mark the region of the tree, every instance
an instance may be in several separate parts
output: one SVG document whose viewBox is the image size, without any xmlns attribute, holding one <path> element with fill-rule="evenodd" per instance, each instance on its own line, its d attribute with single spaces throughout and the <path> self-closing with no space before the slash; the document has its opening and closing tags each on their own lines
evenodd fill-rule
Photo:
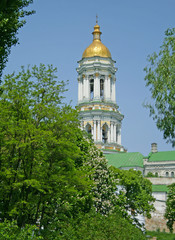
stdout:
<svg viewBox="0 0 175 240">
<path fill-rule="evenodd" d="M 78 113 L 69 106 L 63 103 L 63 94 L 66 89 L 64 81 L 57 81 L 56 70 L 53 66 L 45 66 L 41 64 L 39 67 L 35 66 L 27 69 L 23 67 L 18 74 L 13 73 L 5 76 L 2 86 L 2 93 L 0 97 L 0 209 L 0 218 L 6 227 L 6 219 L 11 222 L 12 227 L 14 219 L 18 224 L 17 234 L 21 234 L 22 229 L 26 229 L 27 224 L 32 225 L 38 225 L 40 229 L 40 233 L 48 239 L 54 231 L 57 235 L 62 234 L 68 224 L 76 230 L 76 224 L 81 224 L 82 215 L 87 214 L 94 208 L 97 216 L 92 218 L 102 220 L 100 216 L 106 216 L 103 221 L 108 221 L 107 218 L 115 211 L 118 200 L 116 193 L 118 181 L 115 177 L 114 172 L 108 168 L 107 162 L 101 151 L 96 148 L 91 140 L 80 130 L 79 126 Z"/>
<path fill-rule="evenodd" d="M 169 29 L 165 32 L 165 38 L 163 44 L 160 48 L 160 52 L 158 54 L 154 53 L 154 54 L 148 57 L 149 65 L 143 69 L 146 73 L 145 79 L 146 83 L 146 86 L 150 87 L 151 94 L 152 100 L 153 98 L 153 103 L 148 104 L 144 105 L 149 109 L 151 115 L 156 122 L 157 128 L 163 132 L 164 139 L 165 139 L 173 145 L 171 146 L 175 146 L 175 28 Z"/>
<path fill-rule="evenodd" d="M 11 240 L 23 240 L 21 239 L 30 240 L 41 240 L 44 238 L 41 236 L 39 236 L 39 230 L 36 226 L 32 225 L 27 225 L 23 228 L 22 229 L 18 227 L 17 223 L 15 221 L 9 222 L 11 221 L 7 221 L 0 223 L 0 239 Z"/>
<path fill-rule="evenodd" d="M 108 239 L 117 240 L 123 240 L 121 239 L 134 240 L 138 239 L 141 240 L 145 240 L 146 238 L 142 231 L 132 224 L 126 219 L 124 219 L 120 212 L 115 212 L 111 214 L 108 216 L 98 213 L 91 212 L 87 214 L 82 216 L 81 217 L 78 221 L 76 221 L 72 224 L 66 224 L 66 225 L 61 234 L 57 232 L 53 233 L 54 237 L 52 238 L 51 239 L 51 235 L 49 239 L 60 240 L 95 240 L 110 240 Z"/>
<path fill-rule="evenodd" d="M 122 211 L 127 205 L 120 205 L 121 199 L 116 193 L 119 180 L 115 172 L 108 167 L 107 162 L 101 151 L 96 148 L 93 143 L 79 128 L 78 112 L 67 105 L 63 103 L 63 94 L 65 90 L 65 82 L 57 80 L 56 70 L 52 65 L 47 67 L 41 64 L 39 67 L 35 66 L 27 69 L 23 67 L 18 74 L 13 73 L 5 76 L 2 86 L 2 93 L 0 97 L 0 207 L 0 214 L 2 233 L 6 227 L 9 229 L 9 220 L 12 227 L 12 233 L 17 239 L 18 235 L 27 233 L 28 226 L 30 235 L 32 229 L 37 225 L 41 235 L 45 239 L 56 239 L 56 236 L 63 236 L 68 230 L 73 231 L 75 235 L 75 239 L 81 239 L 83 231 L 78 232 L 77 225 L 80 228 L 82 222 L 82 216 L 86 215 L 84 226 L 92 221 L 106 224 L 106 231 L 101 235 L 99 226 L 99 231 L 96 235 L 91 228 L 91 235 L 97 236 L 111 236 L 106 232 L 116 210 L 124 215 Z M 17 224 L 17 235 L 15 236 L 16 222 Z M 118 225 L 113 225 L 112 230 Z M 15 226 L 12 221 L 16 221 Z M 94 215 L 90 214 L 92 210 Z M 131 225 L 127 225 L 129 229 Z M 87 233 L 88 229 L 84 229 Z"/>
<path fill-rule="evenodd" d="M 140 171 L 136 171 L 132 169 L 126 170 L 121 170 L 114 167 L 111 167 L 114 172 L 115 172 L 115 176 L 119 181 L 119 183 L 118 183 L 120 187 L 118 193 L 117 192 L 118 198 L 118 204 L 124 214 L 128 217 L 126 213 L 127 210 L 127 212 L 138 226 L 140 226 L 138 219 L 138 215 L 142 215 L 150 218 L 151 216 L 150 212 L 154 210 L 153 202 L 156 201 L 152 195 L 152 186 L 151 182 L 147 179 L 145 179 Z"/>
<path fill-rule="evenodd" d="M 90 173 L 89 178 L 95 183 L 91 190 L 92 192 L 93 200 L 93 204 L 96 210 L 96 212 L 100 213 L 104 215 L 107 215 L 114 211 L 117 201 L 118 198 L 116 194 L 118 181 L 115 177 L 114 172 L 110 170 L 108 166 L 107 161 L 103 154 L 94 144 L 94 143 L 89 140 L 89 143 L 85 139 L 86 149 L 81 145 L 82 152 L 83 150 L 85 162 L 84 160 L 84 166 L 88 167 Z"/>
<path fill-rule="evenodd" d="M 33 0 L 1 0 L 0 5 L 0 57 L 0 77 L 1 79 L 3 69 L 5 68 L 10 52 L 12 46 L 17 45 L 18 41 L 17 35 L 19 30 L 25 23 L 24 17 L 33 13 L 35 12 L 33 11 L 26 11 L 23 9 L 29 5 L 29 4 L 33 2 Z"/>
<path fill-rule="evenodd" d="M 169 221 L 167 221 L 167 226 L 172 234 L 173 230 L 173 225 L 175 221 L 175 183 L 172 184 L 168 186 L 169 190 L 167 199 L 166 204 L 165 218 Z"/>
<path fill-rule="evenodd" d="M 39 67 L 35 66 L 30 69 L 22 67 L 21 71 L 15 76 L 15 73 L 7 75 L 2 86 L 2 93 L 0 97 L 0 198 L 0 218 L 2 221 L 9 220 L 16 220 L 19 227 L 23 227 L 27 224 L 38 224 L 41 228 L 52 230 L 58 228 L 61 221 L 66 221 L 82 211 L 88 212 L 92 205 L 92 197 L 90 193 L 93 183 L 89 180 L 88 175 L 87 168 L 82 165 L 81 151 L 77 143 L 83 136 L 79 126 L 79 122 L 77 116 L 77 111 L 62 103 L 62 94 L 65 90 L 65 83 L 61 81 L 56 81 L 56 69 L 51 66 L 47 67 L 41 64 Z"/>
</svg>

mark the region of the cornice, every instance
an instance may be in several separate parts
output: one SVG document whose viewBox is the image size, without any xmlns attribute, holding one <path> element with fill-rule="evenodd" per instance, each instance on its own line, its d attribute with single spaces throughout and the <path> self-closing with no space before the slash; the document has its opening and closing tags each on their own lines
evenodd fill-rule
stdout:
<svg viewBox="0 0 175 240">
<path fill-rule="evenodd" d="M 104 110 L 96 109 L 92 110 L 80 111 L 79 114 L 80 117 L 84 118 L 88 117 L 93 118 L 93 116 L 97 116 L 95 117 L 99 116 L 101 119 L 102 115 L 104 117 L 109 117 L 107 118 L 111 119 L 111 117 L 118 120 L 122 121 L 124 117 L 125 116 L 120 113 L 121 112 L 116 111 L 118 112 Z"/>
<path fill-rule="evenodd" d="M 106 60 L 107 60 L 111 62 L 113 64 L 117 63 L 116 62 L 116 61 L 110 58 L 108 58 L 97 56 L 93 56 L 95 57 L 89 57 L 82 59 L 76 62 L 80 64 L 85 62 L 92 61 L 96 61 L 103 60 L 101 61 Z"/>
<path fill-rule="evenodd" d="M 92 101 L 82 102 L 77 105 L 77 107 L 85 107 L 89 106 L 93 105 L 91 106 L 98 104 L 101 106 L 108 106 L 115 107 L 117 110 L 119 108 L 117 104 L 113 102 L 109 101 L 102 100 L 104 101 Z"/>
<path fill-rule="evenodd" d="M 110 73 L 115 74 L 117 70 L 117 68 L 113 67 L 109 64 L 110 65 L 97 64 L 93 63 L 95 64 L 88 65 L 84 65 L 80 67 L 79 67 L 76 69 L 79 74 L 83 73 L 84 71 L 88 72 L 92 72 L 99 71 L 104 72 L 108 71 L 106 72 L 112 72 Z"/>
</svg>

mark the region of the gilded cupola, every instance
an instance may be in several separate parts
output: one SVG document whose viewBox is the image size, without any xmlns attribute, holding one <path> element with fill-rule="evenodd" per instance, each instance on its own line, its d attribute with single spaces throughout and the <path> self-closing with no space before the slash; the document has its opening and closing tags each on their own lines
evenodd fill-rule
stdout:
<svg viewBox="0 0 175 240">
<path fill-rule="evenodd" d="M 111 54 L 107 47 L 101 42 L 101 36 L 100 27 L 96 22 L 96 25 L 94 27 L 94 32 L 92 33 L 93 35 L 93 41 L 85 50 L 82 56 L 82 58 L 85 58 L 97 56 L 107 58 L 111 58 Z"/>
</svg>

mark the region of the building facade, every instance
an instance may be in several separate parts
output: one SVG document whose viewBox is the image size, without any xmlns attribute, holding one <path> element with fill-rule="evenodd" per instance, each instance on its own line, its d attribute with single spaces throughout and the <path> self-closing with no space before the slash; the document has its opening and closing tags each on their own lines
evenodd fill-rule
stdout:
<svg viewBox="0 0 175 240">
<path fill-rule="evenodd" d="M 77 69 L 78 75 L 78 101 L 79 115 L 81 123 L 81 128 L 91 134 L 95 144 L 98 148 L 103 149 L 112 149 L 120 151 L 124 151 L 121 141 L 121 129 L 122 121 L 124 116 L 119 112 L 117 103 L 116 102 L 116 79 L 115 74 L 117 70 L 115 66 L 115 62 L 116 61 L 112 60 L 111 54 L 107 47 L 101 42 L 101 36 L 100 27 L 97 23 L 94 27 L 93 36 L 93 42 L 85 50 L 80 61 L 77 61 L 79 65 Z"/>
<path fill-rule="evenodd" d="M 132 169 L 141 171 L 144 177 L 150 180 L 152 184 L 152 193 L 155 200 L 154 205 L 155 211 L 151 213 L 151 219 L 145 219 L 145 226 L 147 230 L 154 231 L 160 230 L 161 231 L 168 231 L 166 224 L 167 220 L 164 217 L 166 207 L 166 203 L 168 190 L 168 185 L 175 183 L 175 151 L 158 151 L 156 142 L 151 145 L 151 150 L 148 156 L 144 157 L 141 153 L 137 152 L 133 153 L 125 152 L 121 153 L 117 152 L 115 153 L 113 152 L 105 154 L 108 161 L 109 166 L 113 166 L 120 169 L 127 170 Z M 175 223 L 174 225 L 174 233 L 175 231 Z"/>
<path fill-rule="evenodd" d="M 152 143 L 152 148 L 150 153 L 148 156 L 144 158 L 144 175 L 146 176 L 151 173 L 153 175 L 159 177 L 169 178 L 174 178 L 175 176 L 175 155 L 174 151 L 172 151 L 158 152 L 156 143 Z"/>
</svg>

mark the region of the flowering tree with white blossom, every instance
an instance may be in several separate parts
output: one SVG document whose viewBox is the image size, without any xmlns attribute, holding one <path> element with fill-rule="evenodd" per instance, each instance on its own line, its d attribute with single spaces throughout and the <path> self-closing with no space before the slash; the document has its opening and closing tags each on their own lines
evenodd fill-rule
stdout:
<svg viewBox="0 0 175 240">
<path fill-rule="evenodd" d="M 108 214 L 114 210 L 118 201 L 118 198 L 116 194 L 117 189 L 118 181 L 115 177 L 114 173 L 108 167 L 106 158 L 104 157 L 102 152 L 98 149 L 96 147 L 92 142 L 88 141 L 87 147 L 85 153 L 86 151 L 85 157 L 84 155 L 85 160 L 83 164 L 85 165 L 83 166 L 89 168 L 90 175 L 89 176 L 92 181 L 93 179 L 94 185 L 92 186 L 92 190 L 94 206 L 95 207 L 97 212 L 104 214 Z"/>
</svg>

